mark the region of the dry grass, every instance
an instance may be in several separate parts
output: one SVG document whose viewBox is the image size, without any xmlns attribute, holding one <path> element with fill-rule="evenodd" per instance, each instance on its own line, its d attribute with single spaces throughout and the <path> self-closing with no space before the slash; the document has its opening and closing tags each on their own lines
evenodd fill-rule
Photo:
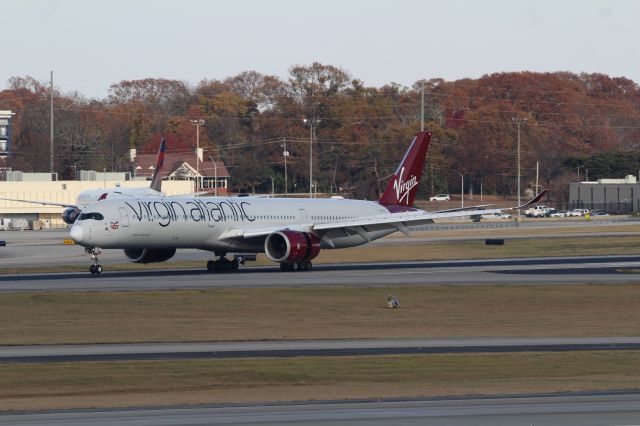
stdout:
<svg viewBox="0 0 640 426">
<path fill-rule="evenodd" d="M 636 389 L 640 388 L 639 352 L 618 352 L 522 353 L 508 354 L 455 354 L 410 356 L 289 358 L 179 361 L 95 362 L 12 365 L 0 365 L 0 410 L 23 410 L 109 406 L 157 405 L 232 402 L 237 403 L 394 397 L 422 397 L 426 396 L 603 390 L 608 389 Z"/>
<path fill-rule="evenodd" d="M 341 250 L 326 250 L 313 262 L 320 263 L 365 262 L 412 260 L 446 260 L 529 257 L 553 256 L 626 255 L 635 255 L 640 254 L 640 236 L 618 237 L 601 237 L 570 239 L 549 239 L 539 238 L 506 240 L 504 246 L 488 246 L 482 241 L 439 242 L 427 243 L 412 243 L 409 239 L 408 243 L 389 246 L 381 246 L 371 245 Z M 487 238 L 500 238 L 497 234 Z"/>
<path fill-rule="evenodd" d="M 391 286 L 387 288 L 367 287 L 180 290 L 147 292 L 26 293 L 0 294 L 0 344 L 32 344 L 185 341 L 415 337 L 520 336 L 635 336 L 640 328 L 640 283 L 615 285 L 455 286 Z M 399 296 L 402 308 L 395 310 L 385 309 L 388 294 Z"/>
</svg>

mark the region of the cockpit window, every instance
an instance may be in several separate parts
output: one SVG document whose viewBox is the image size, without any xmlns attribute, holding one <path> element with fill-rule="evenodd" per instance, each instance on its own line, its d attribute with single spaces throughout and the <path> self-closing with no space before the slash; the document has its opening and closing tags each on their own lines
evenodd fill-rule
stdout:
<svg viewBox="0 0 640 426">
<path fill-rule="evenodd" d="M 94 212 L 91 212 L 87 213 L 82 213 L 78 216 L 77 220 L 104 220 L 104 216 L 102 214 Z"/>
</svg>

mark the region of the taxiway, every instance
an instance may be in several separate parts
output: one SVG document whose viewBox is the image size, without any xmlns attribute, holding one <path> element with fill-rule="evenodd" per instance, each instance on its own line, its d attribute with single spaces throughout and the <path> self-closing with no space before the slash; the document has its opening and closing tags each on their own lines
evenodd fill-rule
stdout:
<svg viewBox="0 0 640 426">
<path fill-rule="evenodd" d="M 590 351 L 599 350 L 640 350 L 640 337 L 606 337 L 518 338 L 480 338 L 434 339 L 360 339 L 326 340 L 219 342 L 115 344 L 7 346 L 0 346 L 0 364 L 21 363 L 144 360 L 239 358 L 274 357 L 327 356 L 362 356 L 436 354 L 449 353 L 496 353 L 541 352 Z"/>
<path fill-rule="evenodd" d="M 95 426 L 108 426 L 125 424 L 166 426 L 181 425 L 245 425 L 273 424 L 286 425 L 313 424 L 318 426 L 331 425 L 437 425 L 444 426 L 489 425 L 493 426 L 530 425 L 562 426 L 637 425 L 640 418 L 640 393 L 619 394 L 526 396 L 520 397 L 384 401 L 348 402 L 330 402 L 310 404 L 286 404 L 180 407 L 150 409 L 72 410 L 59 412 L 0 415 L 0 423 L 30 426 L 58 426 L 76 424 Z"/>
</svg>

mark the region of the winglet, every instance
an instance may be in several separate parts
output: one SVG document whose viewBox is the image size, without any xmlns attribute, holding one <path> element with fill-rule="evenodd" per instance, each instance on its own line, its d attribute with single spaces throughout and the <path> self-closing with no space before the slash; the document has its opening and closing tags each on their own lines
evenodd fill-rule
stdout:
<svg viewBox="0 0 640 426">
<path fill-rule="evenodd" d="M 524 204 L 513 208 L 510 210 L 515 210 L 522 209 L 538 202 L 545 196 L 548 191 L 547 189 L 544 189 L 533 198 Z"/>
<path fill-rule="evenodd" d="M 161 170 L 163 166 L 164 161 L 164 157 L 166 146 L 166 141 L 163 137 L 160 142 L 159 150 L 158 152 L 156 165 L 152 179 L 151 183 L 150 188 L 156 191 L 161 192 L 162 179 L 162 175 Z"/>
<path fill-rule="evenodd" d="M 380 204 L 387 205 L 412 207 L 422 173 L 432 134 L 431 132 L 424 132 L 422 131 L 417 133 L 415 137 L 393 177 L 389 182 L 379 201 Z"/>
</svg>

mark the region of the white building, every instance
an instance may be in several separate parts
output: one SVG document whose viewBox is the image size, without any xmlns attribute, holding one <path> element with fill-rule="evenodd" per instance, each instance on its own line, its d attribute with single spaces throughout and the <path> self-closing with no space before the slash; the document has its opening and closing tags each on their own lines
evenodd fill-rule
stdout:
<svg viewBox="0 0 640 426">
<path fill-rule="evenodd" d="M 126 181 L 101 179 L 94 181 L 65 181 L 41 180 L 33 181 L 28 179 L 20 181 L 0 181 L 0 197 L 5 198 L 50 202 L 68 204 L 76 204 L 78 194 L 84 190 L 99 189 L 113 189 L 118 185 L 129 188 L 149 186 L 150 181 Z M 43 228 L 58 227 L 68 227 L 62 220 L 63 207 L 51 206 L 5 200 L 0 200 L 0 218 L 17 219 L 25 219 L 31 222 L 39 221 Z M 163 192 L 168 195 L 188 194 L 193 192 L 193 182 L 187 180 L 177 181 L 163 181 L 162 186 Z M 27 179 L 29 174 L 24 172 L 23 177 L 27 174 Z"/>
</svg>

